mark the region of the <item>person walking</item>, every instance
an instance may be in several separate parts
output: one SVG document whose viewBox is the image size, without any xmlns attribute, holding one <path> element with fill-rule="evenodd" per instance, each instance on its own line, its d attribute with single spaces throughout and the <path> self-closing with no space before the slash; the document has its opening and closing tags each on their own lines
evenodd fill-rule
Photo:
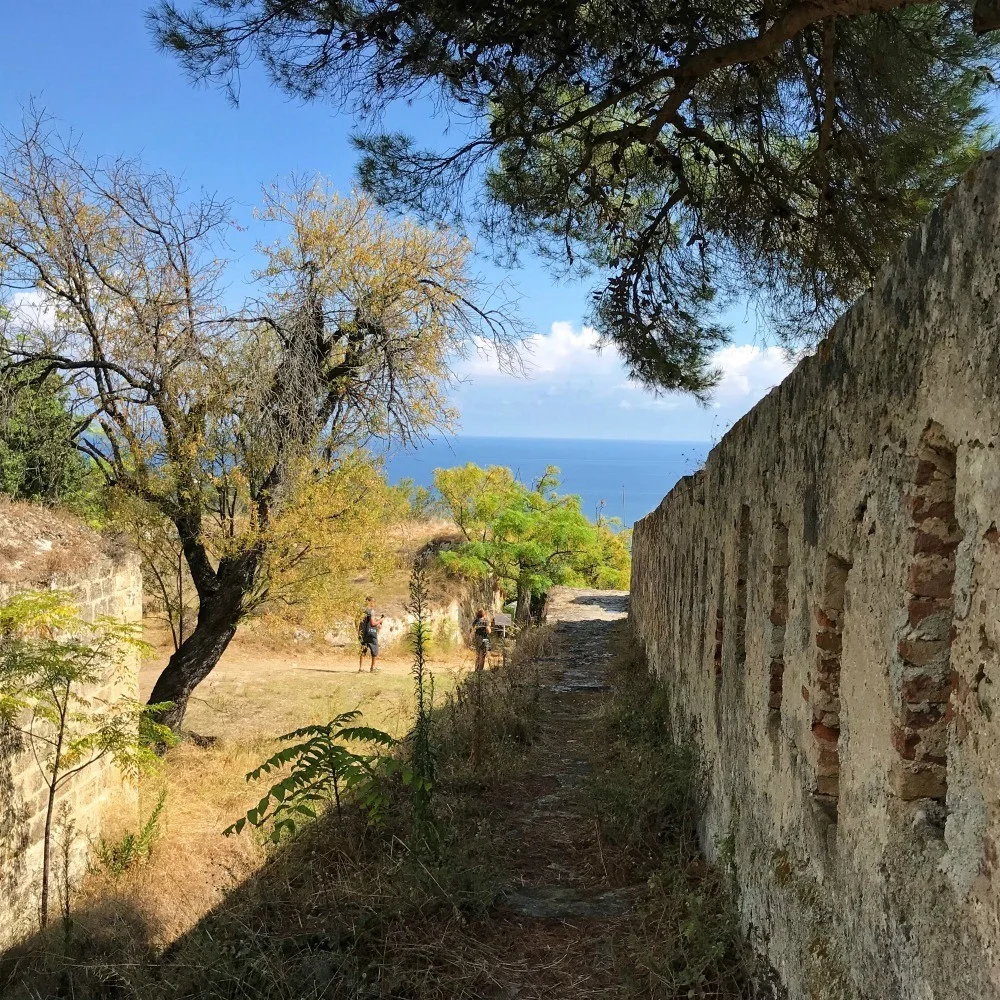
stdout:
<svg viewBox="0 0 1000 1000">
<path fill-rule="evenodd" d="M 473 622 L 470 630 L 476 655 L 476 664 L 475 668 L 477 672 L 483 670 L 490 647 L 490 636 L 493 628 L 484 608 L 479 608 Z"/>
<path fill-rule="evenodd" d="M 369 596 L 366 600 L 366 607 L 359 626 L 359 637 L 361 648 L 359 659 L 359 672 L 363 672 L 363 664 L 366 653 L 371 655 L 370 672 L 375 672 L 377 660 L 379 653 L 379 630 L 383 621 L 382 616 L 376 617 L 374 597 Z"/>
</svg>

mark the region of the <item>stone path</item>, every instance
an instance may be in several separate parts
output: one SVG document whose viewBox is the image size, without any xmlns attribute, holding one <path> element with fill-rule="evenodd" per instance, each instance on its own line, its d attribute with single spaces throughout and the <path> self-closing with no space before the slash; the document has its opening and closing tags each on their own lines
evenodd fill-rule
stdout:
<svg viewBox="0 0 1000 1000">
<path fill-rule="evenodd" d="M 503 901 L 494 920 L 495 945 L 503 942 L 501 965 L 495 974 L 507 997 L 523 999 L 573 997 L 613 998 L 622 995 L 607 942 L 612 924 L 626 917 L 646 888 L 617 884 L 605 861 L 595 810 L 586 781 L 606 742 L 600 717 L 608 698 L 609 633 L 611 624 L 627 615 L 627 593 L 558 588 L 549 595 L 548 621 L 556 627 L 555 655 L 541 661 L 541 722 L 531 754 L 540 765 L 525 787 L 508 789 L 504 822 L 517 847 L 513 875 L 516 884 Z"/>
</svg>

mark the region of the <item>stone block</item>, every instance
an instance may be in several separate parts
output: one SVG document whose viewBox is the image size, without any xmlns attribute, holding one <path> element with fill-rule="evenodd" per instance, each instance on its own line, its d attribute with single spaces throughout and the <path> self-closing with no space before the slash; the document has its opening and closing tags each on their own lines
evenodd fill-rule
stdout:
<svg viewBox="0 0 1000 1000">
<path fill-rule="evenodd" d="M 941 534 L 937 532 L 924 530 L 915 532 L 913 550 L 915 554 L 936 554 L 948 558 L 952 557 L 961 540 L 953 537 L 949 534 Z"/>
<path fill-rule="evenodd" d="M 900 715 L 900 721 L 904 726 L 914 729 L 926 729 L 940 724 L 945 716 L 946 704 L 930 704 L 926 702 L 919 703 L 904 703 Z"/>
<path fill-rule="evenodd" d="M 921 740 L 921 734 L 901 727 L 897 724 L 893 724 L 891 734 L 892 746 L 904 760 L 915 760 Z"/>
<path fill-rule="evenodd" d="M 895 794 L 903 800 L 910 801 L 921 799 L 929 799 L 944 800 L 947 790 L 946 774 L 943 767 L 933 764 L 919 765 L 898 761 L 893 763 L 892 774 L 892 786 Z"/>
<path fill-rule="evenodd" d="M 817 721 L 813 723 L 812 730 L 813 736 L 817 743 L 822 748 L 836 748 L 838 744 L 840 736 L 839 729 L 825 725 L 821 722 Z"/>
<path fill-rule="evenodd" d="M 816 792 L 820 795 L 829 797 L 836 800 L 840 795 L 839 776 L 835 774 L 831 775 L 818 775 L 816 782 Z"/>
<path fill-rule="evenodd" d="M 700 471 L 634 527 L 630 618 L 653 671 L 665 681 L 676 729 L 694 735 L 708 785 L 699 835 L 704 844 L 732 843 L 738 912 L 771 961 L 791 1000 L 972 999 L 1000 997 L 1000 649 L 1000 367 L 997 312 L 1000 265 L 1000 152 L 984 158 L 874 279 L 871 288 L 809 357 L 714 446 Z M 702 676 L 703 660 L 684 645 L 682 608 L 713 626 L 721 572 L 731 604 L 738 577 L 747 580 L 747 670 L 736 683 L 717 689 Z M 770 674 L 777 626 L 786 624 L 783 687 L 802 692 L 778 702 Z M 741 544 L 741 507 L 751 508 L 748 573 L 739 575 Z M 788 611 L 774 599 L 778 558 L 787 568 Z M 824 747 L 811 734 L 814 722 L 851 736 Z M 679 565 L 704 567 L 694 580 L 674 572 Z M 843 628 L 842 650 L 830 638 L 816 633 Z M 821 566 L 843 560 L 837 580 Z M 664 573 L 673 579 L 669 594 L 657 589 Z M 820 652 L 839 657 L 839 667 L 825 665 Z M 772 725 L 780 703 L 785 725 Z"/>
<path fill-rule="evenodd" d="M 935 663 L 946 663 L 950 649 L 950 643 L 945 639 L 938 640 L 920 639 L 902 639 L 897 646 L 897 651 L 900 657 L 908 664 L 914 667 L 926 667 Z"/>
<path fill-rule="evenodd" d="M 15 812 L 18 826 L 18 864 L 22 869 L 17 889 L 0 898 L 0 951 L 32 930 L 36 910 L 34 873 L 40 871 L 47 796 L 44 780 L 30 752 L 11 753 L 9 748 L 5 751 L 15 798 L 2 804 L 6 815 Z M 68 784 L 57 800 L 57 807 L 68 805 L 78 833 L 73 863 L 74 879 L 82 872 L 88 837 L 98 834 L 105 815 L 112 809 L 120 813 L 137 812 L 136 796 L 120 793 L 128 781 L 111 765 L 98 764 L 84 772 Z M 64 576 L 57 582 L 83 602 L 81 610 L 88 619 L 101 610 L 121 610 L 129 620 L 139 620 L 141 595 L 134 558 L 126 578 L 128 591 L 118 592 L 118 578 L 111 575 L 108 560 L 101 560 L 75 576 Z M 88 695 L 95 703 L 117 697 L 119 691 L 134 690 L 137 684 L 137 663 L 134 657 L 120 678 L 95 687 Z"/>
<path fill-rule="evenodd" d="M 923 555 L 914 558 L 911 564 L 907 580 L 907 590 L 914 596 L 928 598 L 950 598 L 953 590 L 955 575 L 954 561 L 937 555 Z"/>
<path fill-rule="evenodd" d="M 950 672 L 922 672 L 918 673 L 908 672 L 904 677 L 901 685 L 900 696 L 903 703 L 912 704 L 927 704 L 941 705 L 946 704 L 951 697 L 952 681 Z"/>
</svg>

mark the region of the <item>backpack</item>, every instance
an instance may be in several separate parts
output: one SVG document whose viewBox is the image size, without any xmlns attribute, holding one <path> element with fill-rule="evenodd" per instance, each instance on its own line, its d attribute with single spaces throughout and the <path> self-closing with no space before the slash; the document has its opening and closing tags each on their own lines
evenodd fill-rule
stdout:
<svg viewBox="0 0 1000 1000">
<path fill-rule="evenodd" d="M 378 632 L 373 623 L 372 616 L 373 614 L 371 610 L 366 610 L 359 626 L 359 635 L 362 641 L 368 642 L 372 642 L 376 640 L 378 636 Z"/>
</svg>

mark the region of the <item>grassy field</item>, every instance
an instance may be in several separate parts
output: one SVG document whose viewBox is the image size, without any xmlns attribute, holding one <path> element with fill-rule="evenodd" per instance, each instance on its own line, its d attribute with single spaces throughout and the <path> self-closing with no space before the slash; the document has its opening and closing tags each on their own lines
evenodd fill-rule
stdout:
<svg viewBox="0 0 1000 1000">
<path fill-rule="evenodd" d="M 244 710 L 269 663 L 274 710 L 298 709 L 317 718 L 362 702 L 391 725 L 409 679 L 402 660 L 382 674 L 357 676 L 356 665 L 333 656 L 318 673 L 306 656 L 275 663 L 246 645 L 234 649 L 197 709 L 203 747 L 190 742 L 169 751 L 164 779 L 170 796 L 164 831 L 149 860 L 124 877 L 94 875 L 76 907 L 70 936 L 55 926 L 14 959 L 0 960 L 0 995 L 6 1000 L 432 1000 L 692 1000 L 756 1000 L 766 976 L 743 941 L 725 872 L 712 870 L 698 850 L 699 771 L 696 753 L 671 741 L 665 696 L 646 672 L 622 620 L 598 637 L 592 629 L 569 634 L 538 627 L 523 635 L 503 668 L 465 676 L 449 701 L 442 692 L 459 674 L 442 661 L 437 664 L 441 705 L 432 722 L 436 785 L 430 811 L 418 820 L 411 793 L 399 784 L 380 823 L 371 825 L 359 809 L 331 810 L 274 849 L 253 835 L 227 839 L 218 832 L 254 799 L 239 776 L 271 747 L 260 727 L 267 710 Z M 579 659 L 595 664 L 607 656 L 610 691 L 564 688 L 564 669 Z"/>
<path fill-rule="evenodd" d="M 97 871 L 88 877 L 76 908 L 82 919 L 103 929 L 121 923 L 123 935 L 142 938 L 155 948 L 168 946 L 263 867 L 269 852 L 258 835 L 225 838 L 221 831 L 257 801 L 263 781 L 249 786 L 243 776 L 277 749 L 276 736 L 308 724 L 323 723 L 348 710 L 361 710 L 364 722 L 400 737 L 409 731 L 414 713 L 414 692 L 406 643 L 385 649 L 377 673 L 359 672 L 356 645 L 338 648 L 320 639 L 300 641 L 279 619 L 245 623 L 214 670 L 194 692 L 184 722 L 184 740 L 166 753 L 161 773 L 140 781 L 140 816 L 148 816 L 165 790 L 166 797 L 152 859 L 136 875 L 111 878 Z M 399 568 L 377 584 L 363 579 L 354 581 L 361 590 L 375 594 L 380 612 L 404 619 L 410 568 L 418 552 L 455 536 L 455 527 L 444 521 L 406 523 L 398 527 Z M 153 649 L 140 670 L 140 696 L 145 699 L 173 649 L 167 626 L 154 611 L 145 617 L 145 637 Z M 430 655 L 437 702 L 441 704 L 474 663 L 473 653 L 463 648 L 439 648 Z M 429 575 L 433 604 L 444 607 L 462 586 L 436 567 Z M 111 823 L 105 839 L 111 841 L 128 831 Z"/>
<path fill-rule="evenodd" d="M 168 793 L 152 860 L 134 879 L 109 879 L 97 874 L 89 880 L 81 906 L 97 920 L 118 921 L 123 913 L 143 924 L 143 934 L 154 946 L 163 947 L 182 934 L 264 864 L 268 853 L 256 835 L 226 838 L 220 832 L 258 799 L 258 786 L 248 786 L 243 775 L 275 750 L 275 736 L 306 724 L 325 722 L 343 711 L 361 709 L 365 722 L 402 737 L 409 729 L 414 709 L 413 687 L 404 647 L 381 659 L 378 673 L 360 672 L 354 652 L 325 650 L 311 644 L 254 642 L 253 637 L 236 639 L 209 678 L 195 692 L 184 724 L 189 737 L 167 752 L 162 773 L 143 780 L 140 797 L 143 817 L 151 811 L 164 788 Z M 441 702 L 473 663 L 470 651 L 454 649 L 432 659 L 436 696 Z M 169 653 L 163 633 L 151 633 L 158 652 L 143 665 L 140 679 L 143 696 L 147 694 Z"/>
</svg>

